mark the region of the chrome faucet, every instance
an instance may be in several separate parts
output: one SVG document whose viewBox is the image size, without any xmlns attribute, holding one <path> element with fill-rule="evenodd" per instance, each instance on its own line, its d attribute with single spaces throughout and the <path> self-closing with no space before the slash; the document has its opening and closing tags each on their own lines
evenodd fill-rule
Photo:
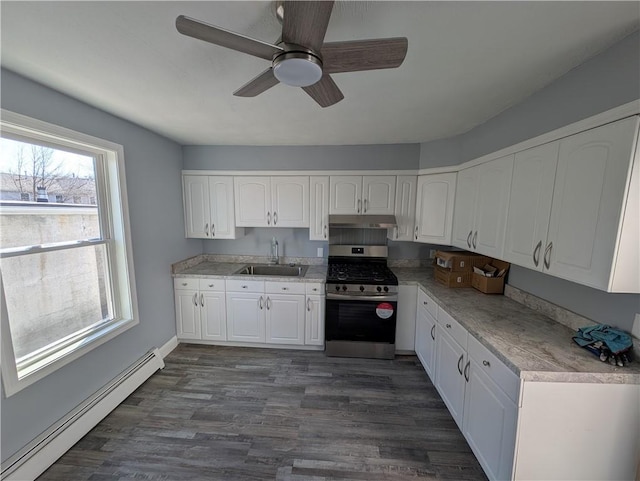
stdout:
<svg viewBox="0 0 640 481">
<path fill-rule="evenodd" d="M 278 247 L 278 243 L 277 239 L 273 236 L 271 243 L 271 250 L 270 263 L 273 264 L 278 264 L 279 262 Z"/>
</svg>

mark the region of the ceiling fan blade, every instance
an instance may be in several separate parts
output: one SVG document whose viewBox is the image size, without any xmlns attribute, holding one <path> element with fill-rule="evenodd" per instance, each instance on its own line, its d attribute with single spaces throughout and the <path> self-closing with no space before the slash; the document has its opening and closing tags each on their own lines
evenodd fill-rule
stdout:
<svg viewBox="0 0 640 481">
<path fill-rule="evenodd" d="M 176 28 L 181 34 L 228 48 L 271 61 L 274 55 L 284 50 L 280 47 L 208 24 L 182 15 L 176 17 Z"/>
<path fill-rule="evenodd" d="M 333 105 L 344 98 L 343 94 L 330 76 L 324 73 L 321 80 L 311 86 L 303 87 L 303 90 L 317 102 L 323 108 Z"/>
<path fill-rule="evenodd" d="M 284 8 L 282 38 L 283 42 L 300 45 L 319 52 L 322 46 L 334 3 L 333 1 L 284 1 Z"/>
<path fill-rule="evenodd" d="M 394 68 L 399 67 L 403 62 L 407 52 L 408 44 L 407 38 L 398 37 L 396 38 L 374 39 L 338 42 L 325 43 L 321 50 L 323 61 L 323 72 L 328 73 L 336 73 Z"/>
<path fill-rule="evenodd" d="M 234 96 L 245 97 L 254 97 L 274 86 L 278 84 L 279 82 L 273 74 L 273 69 L 270 67 L 244 85 L 233 93 Z"/>
</svg>

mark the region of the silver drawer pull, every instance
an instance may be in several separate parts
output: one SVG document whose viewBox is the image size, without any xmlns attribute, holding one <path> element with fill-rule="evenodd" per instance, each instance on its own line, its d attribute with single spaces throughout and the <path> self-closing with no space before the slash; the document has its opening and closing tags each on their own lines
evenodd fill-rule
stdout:
<svg viewBox="0 0 640 481">
<path fill-rule="evenodd" d="M 452 327 L 451 324 L 446 324 L 446 326 L 445 327 L 449 329 Z"/>
<path fill-rule="evenodd" d="M 208 284 L 208 287 L 214 287 L 214 284 Z"/>
<path fill-rule="evenodd" d="M 241 288 L 246 289 L 248 288 L 248 285 L 242 285 Z"/>
<path fill-rule="evenodd" d="M 288 287 L 282 287 L 282 290 L 285 291 L 289 289 Z"/>
<path fill-rule="evenodd" d="M 184 283 L 183 281 L 182 286 L 186 286 L 189 284 L 185 282 Z"/>
<path fill-rule="evenodd" d="M 484 366 L 490 367 L 490 362 L 486 360 L 482 360 L 484 361 L 482 362 Z"/>
<path fill-rule="evenodd" d="M 425 305 L 428 305 L 428 302 L 427 301 L 423 301 L 424 306 Z"/>
</svg>

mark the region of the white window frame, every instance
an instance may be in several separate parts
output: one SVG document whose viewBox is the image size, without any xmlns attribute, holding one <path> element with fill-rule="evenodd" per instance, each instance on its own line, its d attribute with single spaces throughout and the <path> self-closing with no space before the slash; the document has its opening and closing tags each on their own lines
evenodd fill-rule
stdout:
<svg viewBox="0 0 640 481">
<path fill-rule="evenodd" d="M 52 349 L 38 350 L 24 367 L 16 364 L 2 278 L 0 272 L 0 288 L 1 370 L 5 396 L 10 396 L 39 380 L 138 324 L 139 320 L 132 251 L 125 174 L 124 148 L 118 144 L 9 111 L 0 109 L 0 129 L 6 137 L 42 143 L 98 158 L 97 166 L 103 166 L 104 171 L 96 174 L 96 188 L 100 205 L 100 219 L 103 237 L 109 237 L 107 258 L 114 312 L 113 320 L 83 329 L 61 340 Z M 50 252 L 50 247 L 36 248 L 30 248 L 28 252 Z M 75 245 L 94 245 L 89 241 L 81 241 Z M 21 377 L 17 376 L 20 367 Z"/>
</svg>

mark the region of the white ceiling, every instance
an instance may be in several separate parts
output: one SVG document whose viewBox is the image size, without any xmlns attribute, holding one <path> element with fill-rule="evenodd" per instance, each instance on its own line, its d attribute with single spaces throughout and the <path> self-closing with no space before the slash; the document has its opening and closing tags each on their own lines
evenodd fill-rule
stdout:
<svg viewBox="0 0 640 481">
<path fill-rule="evenodd" d="M 421 142 L 461 134 L 517 103 L 638 28 L 640 9 L 636 2 L 336 2 L 325 39 L 331 41 L 398 36 L 407 36 L 409 47 L 404 64 L 397 69 L 332 75 L 346 99 L 324 110 L 300 89 L 279 85 L 254 98 L 236 98 L 231 93 L 270 65 L 267 61 L 180 35 L 173 24 L 180 13 L 263 41 L 275 41 L 281 32 L 270 2 L 23 2 L 1 1 L 1 62 L 4 67 L 185 144 L 276 145 L 329 145 Z"/>
</svg>

